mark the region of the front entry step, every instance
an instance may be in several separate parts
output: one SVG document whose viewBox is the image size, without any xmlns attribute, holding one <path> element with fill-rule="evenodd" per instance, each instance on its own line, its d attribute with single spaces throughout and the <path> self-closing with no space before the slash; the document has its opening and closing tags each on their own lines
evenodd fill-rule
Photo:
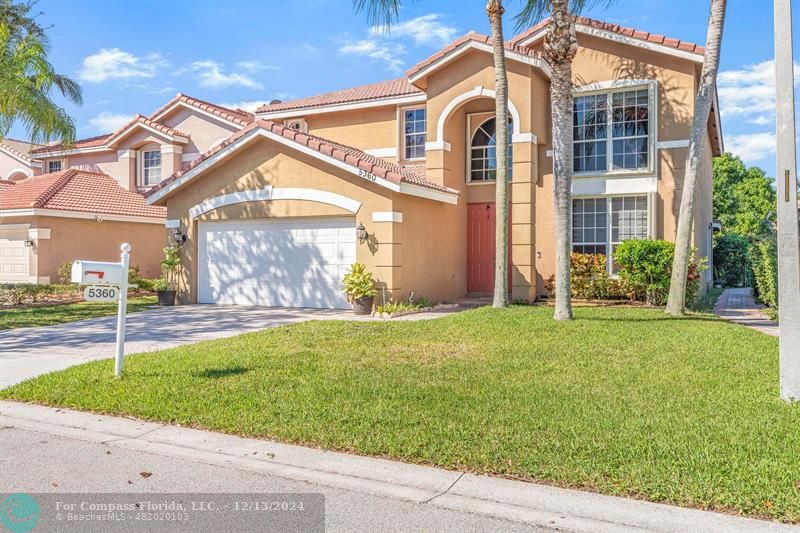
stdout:
<svg viewBox="0 0 800 533">
<path fill-rule="evenodd" d="M 489 306 L 492 304 L 493 296 L 489 294 L 483 294 L 479 293 L 477 294 L 469 294 L 462 298 L 455 300 L 452 302 L 463 308 L 476 308 L 485 306 Z"/>
</svg>

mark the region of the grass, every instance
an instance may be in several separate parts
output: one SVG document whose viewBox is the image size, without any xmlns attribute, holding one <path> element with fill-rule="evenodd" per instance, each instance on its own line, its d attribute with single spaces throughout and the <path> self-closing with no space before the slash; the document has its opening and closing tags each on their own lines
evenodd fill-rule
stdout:
<svg viewBox="0 0 800 533">
<path fill-rule="evenodd" d="M 384 322 L 315 321 L 126 358 L 125 378 L 114 380 L 111 360 L 93 362 L 31 380 L 1 391 L 0 397 L 180 424 L 239 434 L 599 491 L 605 493 L 796 522 L 800 521 L 800 407 L 779 400 L 777 339 L 702 314 L 682 319 L 669 318 L 659 309 L 578 307 L 574 322 L 555 323 L 548 307 L 519 307 L 502 310 L 483 308 L 432 321 Z"/>
<path fill-rule="evenodd" d="M 117 311 L 117 302 L 79 302 L 75 303 L 51 305 L 36 307 L 0 309 L 0 330 L 27 327 L 45 326 L 70 322 L 92 318 L 114 315 Z M 156 303 L 156 298 L 151 296 L 129 298 L 127 308 L 128 313 L 140 311 Z"/>
<path fill-rule="evenodd" d="M 723 288 L 710 287 L 704 296 L 698 298 L 694 305 L 692 307 L 693 310 L 701 312 L 712 312 L 719 298 L 724 290 Z"/>
</svg>

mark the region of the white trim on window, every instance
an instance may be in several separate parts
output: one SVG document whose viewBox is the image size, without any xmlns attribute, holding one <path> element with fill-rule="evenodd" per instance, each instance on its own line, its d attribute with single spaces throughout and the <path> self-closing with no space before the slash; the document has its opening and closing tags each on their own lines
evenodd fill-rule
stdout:
<svg viewBox="0 0 800 533">
<path fill-rule="evenodd" d="M 402 107 L 398 107 L 398 113 L 400 129 L 398 146 L 399 146 L 398 160 L 403 161 L 420 161 L 425 160 L 424 152 L 427 145 L 427 110 L 426 106 L 406 106 Z M 405 130 L 405 113 L 408 111 L 416 111 L 421 109 L 424 113 L 424 118 L 425 128 L 422 133 L 425 137 L 425 141 L 422 146 L 423 150 L 423 156 L 420 157 L 406 158 L 406 138 L 408 135 Z M 421 133 L 413 133 L 410 135 L 418 135 Z"/>
<path fill-rule="evenodd" d="M 139 158 L 137 184 L 140 187 L 151 187 L 156 185 L 161 182 L 162 176 L 163 160 L 161 147 L 153 149 L 141 150 Z M 155 181 L 151 182 L 148 180 L 146 175 L 147 171 L 156 168 L 155 164 L 150 168 L 146 167 L 148 154 L 152 154 L 154 153 L 158 154 L 158 175 Z"/>
<path fill-rule="evenodd" d="M 47 163 L 47 174 L 57 172 L 64 170 L 64 161 L 61 159 L 55 159 L 53 160 L 48 160 Z M 58 164 L 58 168 L 54 170 L 52 169 L 51 165 L 55 165 L 53 164 Z"/>
<path fill-rule="evenodd" d="M 656 165 L 656 139 L 658 135 L 658 81 L 650 79 L 638 79 L 636 80 L 611 80 L 593 83 L 573 89 L 573 96 L 589 96 L 593 94 L 606 94 L 608 99 L 607 104 L 606 168 L 606 172 L 589 171 L 572 173 L 575 178 L 612 175 L 638 175 L 655 173 Z M 613 169 L 613 111 L 612 98 L 614 93 L 632 91 L 632 90 L 647 89 L 648 93 L 648 168 L 636 169 Z"/>
<path fill-rule="evenodd" d="M 657 191 L 657 178 L 654 176 L 646 177 L 619 177 L 597 178 L 584 178 L 572 181 L 572 194 L 575 196 L 600 196 L 610 194 L 620 195 L 621 194 L 635 194 L 652 193 Z"/>
</svg>

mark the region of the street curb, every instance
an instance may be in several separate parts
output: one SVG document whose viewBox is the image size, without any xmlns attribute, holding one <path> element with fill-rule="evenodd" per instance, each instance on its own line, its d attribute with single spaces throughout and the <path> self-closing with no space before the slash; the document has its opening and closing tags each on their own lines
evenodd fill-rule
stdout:
<svg viewBox="0 0 800 533">
<path fill-rule="evenodd" d="M 555 487 L 354 455 L 130 419 L 0 400 L 0 425 L 133 450 L 296 480 L 449 509 L 486 515 L 562 531 L 600 532 L 641 531 L 666 532 L 709 532 L 724 531 L 732 533 L 799 532 L 800 528 L 783 524 Z"/>
</svg>

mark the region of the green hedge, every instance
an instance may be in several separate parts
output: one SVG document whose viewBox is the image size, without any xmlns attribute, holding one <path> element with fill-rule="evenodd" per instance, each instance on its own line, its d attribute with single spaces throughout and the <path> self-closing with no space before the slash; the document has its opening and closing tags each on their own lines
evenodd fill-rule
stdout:
<svg viewBox="0 0 800 533">
<path fill-rule="evenodd" d="M 778 309 L 778 301 L 777 246 L 776 241 L 771 239 L 756 242 L 753 246 L 751 253 L 750 259 L 754 276 L 755 293 L 758 299 L 763 303 L 773 309 Z"/>
<path fill-rule="evenodd" d="M 35 303 L 43 301 L 65 299 L 79 297 L 82 293 L 81 288 L 75 284 L 0 284 L 0 305 L 19 305 Z"/>
</svg>

